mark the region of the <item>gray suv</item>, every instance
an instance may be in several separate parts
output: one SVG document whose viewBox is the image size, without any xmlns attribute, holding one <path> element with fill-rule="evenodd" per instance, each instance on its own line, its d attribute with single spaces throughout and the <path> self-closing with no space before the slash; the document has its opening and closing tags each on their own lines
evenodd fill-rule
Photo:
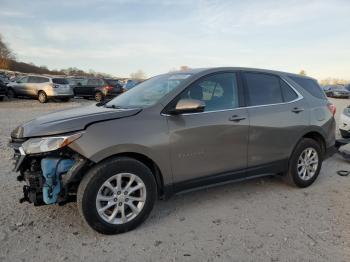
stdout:
<svg viewBox="0 0 350 262">
<path fill-rule="evenodd" d="M 11 144 L 15 151 L 15 171 L 21 172 L 17 179 L 28 183 L 24 186 L 22 202 L 27 201 L 37 205 L 63 203 L 76 200 L 81 214 L 91 228 L 105 234 L 114 234 L 128 231 L 142 223 L 149 215 L 156 199 L 163 199 L 179 192 L 226 182 L 275 174 L 283 176 L 291 183 L 299 187 L 307 187 L 314 182 L 320 171 L 322 162 L 332 149 L 335 142 L 335 107 L 330 104 L 316 81 L 308 77 L 281 72 L 242 68 L 211 68 L 169 73 L 153 77 L 107 103 L 55 112 L 35 119 L 18 127 L 13 131 Z"/>
<path fill-rule="evenodd" d="M 33 97 L 38 99 L 40 103 L 45 103 L 51 98 L 55 98 L 59 99 L 64 102 L 68 101 L 74 96 L 73 91 L 68 82 L 65 78 L 59 77 L 29 75 L 21 78 L 14 82 L 10 82 L 8 85 L 8 95 L 10 98 L 18 96 Z"/>
</svg>

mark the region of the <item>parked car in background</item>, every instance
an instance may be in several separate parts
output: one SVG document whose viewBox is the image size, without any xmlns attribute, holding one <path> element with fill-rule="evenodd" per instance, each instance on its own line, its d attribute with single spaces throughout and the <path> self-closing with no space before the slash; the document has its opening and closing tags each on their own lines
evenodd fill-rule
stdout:
<svg viewBox="0 0 350 262">
<path fill-rule="evenodd" d="M 348 84 L 346 84 L 345 87 L 346 90 L 350 91 L 350 83 Z"/>
<path fill-rule="evenodd" d="M 346 86 L 340 85 L 331 85 L 329 86 L 325 86 L 323 89 L 326 94 L 328 97 L 339 98 L 349 98 L 350 96 L 350 91 L 349 91 L 344 87 Z"/>
<path fill-rule="evenodd" d="M 7 94 L 7 84 L 5 83 L 0 79 L 0 101 L 2 101 Z"/>
<path fill-rule="evenodd" d="M 122 93 L 122 88 L 119 84 L 118 82 L 112 81 L 112 79 L 92 78 L 87 78 L 80 81 L 79 81 L 74 85 L 72 85 L 74 92 L 75 96 L 78 96 L 86 98 L 93 98 L 98 102 L 105 100 L 107 98 L 111 98 L 116 96 Z"/>
<path fill-rule="evenodd" d="M 18 180 L 27 182 L 23 189 L 23 200 L 35 205 L 58 204 L 76 200 L 80 213 L 88 224 L 100 233 L 109 234 L 121 233 L 134 229 L 148 217 L 157 199 L 167 198 L 174 194 L 195 188 L 275 174 L 283 175 L 290 184 L 303 188 L 310 186 L 317 178 L 324 160 L 335 144 L 335 107 L 328 100 L 315 79 L 290 73 L 244 68 L 226 68 L 198 69 L 164 74 L 146 80 L 127 92 L 102 105 L 74 108 L 40 117 L 18 127 L 11 134 L 11 144 L 15 153 L 15 171 L 19 173 Z"/>
<path fill-rule="evenodd" d="M 46 103 L 49 99 L 53 98 L 58 99 L 65 102 L 69 101 L 74 95 L 72 89 L 69 85 L 68 81 L 64 78 L 58 77 L 43 76 L 33 75 L 29 75 L 19 79 L 15 82 L 10 82 L 8 85 L 8 94 L 9 98 L 20 96 L 25 97 L 33 97 L 38 99 L 42 103 Z"/>
<path fill-rule="evenodd" d="M 129 79 L 124 85 L 123 87 L 124 91 L 127 91 L 131 89 L 143 81 L 137 80 L 135 80 Z"/>
<path fill-rule="evenodd" d="M 3 83 L 8 84 L 9 83 L 9 79 L 4 75 L 0 75 L 0 79 Z"/>
<path fill-rule="evenodd" d="M 107 82 L 108 86 L 113 87 L 110 91 L 109 91 L 107 96 L 112 97 L 114 97 L 119 95 L 124 92 L 123 87 L 123 86 L 119 80 L 117 79 L 112 79 L 108 78 L 110 79 L 103 79 Z"/>
<path fill-rule="evenodd" d="M 340 119 L 339 129 L 340 133 L 343 138 L 350 138 L 350 106 L 346 107 L 341 114 Z"/>
</svg>

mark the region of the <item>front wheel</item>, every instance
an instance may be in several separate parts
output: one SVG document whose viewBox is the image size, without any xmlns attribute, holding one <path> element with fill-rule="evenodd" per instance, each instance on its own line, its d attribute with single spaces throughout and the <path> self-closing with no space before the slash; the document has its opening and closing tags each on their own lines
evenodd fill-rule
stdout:
<svg viewBox="0 0 350 262">
<path fill-rule="evenodd" d="M 312 139 L 308 138 L 304 138 L 299 142 L 294 150 L 290 159 L 289 164 L 288 172 L 286 176 L 287 181 L 292 184 L 298 187 L 307 187 L 311 185 L 316 179 L 319 174 L 322 164 L 322 151 L 319 143 Z"/>
<path fill-rule="evenodd" d="M 78 189 L 77 200 L 78 206 L 80 213 L 89 226 L 100 233 L 107 234 L 116 234 L 126 232 L 135 228 L 143 222 L 149 215 L 153 207 L 157 194 L 157 189 L 154 177 L 150 169 L 142 163 L 134 159 L 125 157 L 109 159 L 91 169 L 81 182 Z"/>
</svg>

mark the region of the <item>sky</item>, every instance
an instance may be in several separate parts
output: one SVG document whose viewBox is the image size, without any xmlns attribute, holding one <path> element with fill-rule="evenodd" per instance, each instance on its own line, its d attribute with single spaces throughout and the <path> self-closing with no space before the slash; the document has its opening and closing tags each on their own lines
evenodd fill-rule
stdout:
<svg viewBox="0 0 350 262">
<path fill-rule="evenodd" d="M 143 70 L 148 77 L 169 71 L 184 65 L 194 68 L 199 67 L 236 66 L 272 69 L 297 73 L 303 69 L 309 75 L 319 79 L 330 77 L 350 80 L 350 0 L 285 0 L 281 1 L 273 0 L 218 1 L 200 0 L 142 0 L 61 0 L 57 1 L 45 0 L 0 0 L 0 33 L 16 55 L 18 60 L 47 66 L 51 69 L 59 69 L 73 67 L 107 73 L 117 76 L 128 76 L 139 69 Z"/>
</svg>

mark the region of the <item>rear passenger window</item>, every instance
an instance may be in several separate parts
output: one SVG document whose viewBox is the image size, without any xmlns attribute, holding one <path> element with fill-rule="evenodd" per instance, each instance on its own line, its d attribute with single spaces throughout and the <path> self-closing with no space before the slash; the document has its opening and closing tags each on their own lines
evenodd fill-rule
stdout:
<svg viewBox="0 0 350 262">
<path fill-rule="evenodd" d="M 321 88 L 316 81 L 312 79 L 294 76 L 289 76 L 292 80 L 302 87 L 309 93 L 313 96 L 317 98 L 323 99 L 327 99 L 324 93 Z"/>
<path fill-rule="evenodd" d="M 283 99 L 280 84 L 280 78 L 276 76 L 267 74 L 257 73 L 246 72 L 244 74 L 248 90 L 249 98 L 251 106 L 262 105 L 274 104 L 283 102 Z"/>
<path fill-rule="evenodd" d="M 27 83 L 37 83 L 37 81 L 36 77 L 32 76 L 31 76 L 29 77 L 28 78 Z"/>
<path fill-rule="evenodd" d="M 36 77 L 36 82 L 39 83 L 44 83 L 49 82 L 49 79 L 48 78 L 40 77 Z"/>
<path fill-rule="evenodd" d="M 280 80 L 282 92 L 284 102 L 289 102 L 294 100 L 298 98 L 298 96 L 294 90 L 284 81 L 282 79 Z"/>
</svg>

